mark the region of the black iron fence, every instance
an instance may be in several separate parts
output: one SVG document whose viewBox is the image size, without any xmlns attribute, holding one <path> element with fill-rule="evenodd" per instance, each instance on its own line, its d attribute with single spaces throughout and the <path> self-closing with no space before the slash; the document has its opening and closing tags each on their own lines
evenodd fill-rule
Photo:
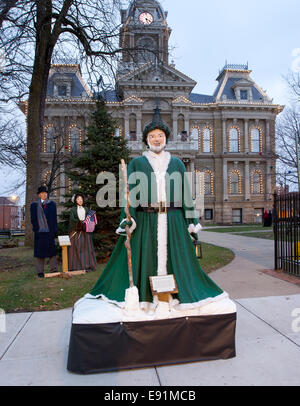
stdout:
<svg viewBox="0 0 300 406">
<path fill-rule="evenodd" d="M 275 259 L 275 269 L 282 269 L 291 275 L 300 276 L 300 193 L 286 193 L 279 195 L 275 193 L 274 198 L 274 211 L 273 215 L 274 223 Z"/>
</svg>

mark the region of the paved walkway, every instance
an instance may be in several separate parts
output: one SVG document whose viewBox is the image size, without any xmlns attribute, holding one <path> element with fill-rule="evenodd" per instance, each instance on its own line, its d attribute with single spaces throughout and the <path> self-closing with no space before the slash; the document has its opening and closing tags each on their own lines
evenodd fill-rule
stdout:
<svg viewBox="0 0 300 406">
<path fill-rule="evenodd" d="M 237 355 L 235 359 L 193 363 L 187 364 L 83 376 L 68 372 L 66 368 L 72 309 L 49 312 L 10 314 L 6 315 L 6 333 L 0 332 L 0 385 L 32 385 L 61 386 L 72 385 L 77 386 L 94 385 L 115 387 L 122 386 L 203 386 L 268 385 L 266 386 L 300 385 L 300 286 L 278 279 L 263 273 L 264 268 L 273 268 L 272 249 L 272 241 L 232 235 L 207 232 L 201 232 L 201 240 L 233 249 L 236 255 L 232 263 L 209 275 L 237 302 L 238 318 L 236 339 Z"/>
</svg>

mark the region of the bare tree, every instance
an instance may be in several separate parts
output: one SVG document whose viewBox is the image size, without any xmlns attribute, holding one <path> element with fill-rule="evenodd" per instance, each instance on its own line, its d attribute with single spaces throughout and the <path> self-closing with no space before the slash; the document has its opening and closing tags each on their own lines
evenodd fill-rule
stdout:
<svg viewBox="0 0 300 406">
<path fill-rule="evenodd" d="M 32 237 L 29 214 L 29 207 L 34 198 L 40 179 L 35 175 L 40 173 L 41 164 L 40 157 L 48 76 L 55 47 L 65 44 L 70 46 L 76 44 L 79 56 L 87 55 L 89 57 L 94 58 L 93 63 L 98 68 L 102 67 L 105 72 L 113 58 L 119 51 L 116 45 L 117 35 L 117 27 L 116 18 L 119 5 L 119 0 L 40 0 L 32 1 L 20 0 L 11 5 L 9 9 L 3 9 L 3 21 L 0 32 L 1 49 L 5 51 L 6 65 L 0 81 L 1 95 L 3 100 L 23 97 L 29 87 L 27 119 L 26 214 L 26 245 L 32 244 Z"/>
<path fill-rule="evenodd" d="M 5 1 L 5 6 L 0 11 L 0 50 L 5 53 L 5 69 L 0 76 L 0 101 L 15 100 L 21 100 L 28 92 L 27 127 L 26 184 L 26 217 L 25 221 L 26 233 L 25 242 L 28 246 L 33 244 L 29 213 L 30 204 L 36 198 L 35 194 L 40 180 L 37 174 L 41 173 L 41 145 L 44 123 L 45 101 L 46 97 L 49 72 L 52 58 L 63 53 L 74 56 L 83 64 L 92 81 L 101 75 L 108 77 L 115 71 L 118 60 L 124 51 L 119 39 L 119 22 L 120 0 L 22 0 L 14 1 Z M 137 51 L 128 49 L 127 53 Z"/>
<path fill-rule="evenodd" d="M 277 166 L 277 181 L 281 186 L 285 186 L 289 183 L 296 186 L 299 185 L 299 152 L 300 130 L 300 111 L 298 106 L 295 104 L 290 107 L 286 107 L 283 113 L 277 119 L 276 137 L 278 156 L 279 160 Z"/>
</svg>

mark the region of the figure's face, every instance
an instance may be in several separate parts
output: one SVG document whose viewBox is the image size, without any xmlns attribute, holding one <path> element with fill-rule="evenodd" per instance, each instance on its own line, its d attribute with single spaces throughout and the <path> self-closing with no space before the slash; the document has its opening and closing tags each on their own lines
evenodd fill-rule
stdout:
<svg viewBox="0 0 300 406">
<path fill-rule="evenodd" d="M 147 141 L 148 139 L 148 144 L 150 148 L 153 152 L 160 153 L 164 148 L 166 144 L 166 137 L 165 132 L 159 129 L 156 129 L 151 131 L 148 134 Z"/>
<path fill-rule="evenodd" d="M 82 206 L 83 204 L 83 200 L 81 196 L 78 196 L 76 199 L 76 201 L 77 205 Z"/>
<path fill-rule="evenodd" d="M 40 194 L 38 195 L 41 200 L 46 200 L 48 196 L 47 192 L 40 192 L 42 193 L 38 193 Z"/>
</svg>

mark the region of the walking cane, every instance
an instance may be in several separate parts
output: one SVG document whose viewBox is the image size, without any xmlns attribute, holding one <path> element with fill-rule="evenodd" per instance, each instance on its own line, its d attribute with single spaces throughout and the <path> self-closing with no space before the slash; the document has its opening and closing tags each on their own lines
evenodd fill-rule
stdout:
<svg viewBox="0 0 300 406">
<path fill-rule="evenodd" d="M 138 290 L 136 286 L 134 286 L 133 277 L 132 262 L 131 239 L 131 234 L 130 229 L 128 225 L 126 225 L 125 229 L 127 236 L 126 240 L 125 245 L 127 251 L 128 263 L 129 283 L 130 287 L 126 290 L 125 295 L 125 310 L 131 311 L 138 310 L 139 306 L 139 295 Z M 121 163 L 122 169 L 125 186 L 124 188 L 125 192 L 125 196 L 126 204 L 125 209 L 126 219 L 129 223 L 132 220 L 129 209 L 130 208 L 129 191 L 129 185 L 127 175 L 127 170 L 126 165 L 124 160 L 122 158 Z"/>
</svg>

